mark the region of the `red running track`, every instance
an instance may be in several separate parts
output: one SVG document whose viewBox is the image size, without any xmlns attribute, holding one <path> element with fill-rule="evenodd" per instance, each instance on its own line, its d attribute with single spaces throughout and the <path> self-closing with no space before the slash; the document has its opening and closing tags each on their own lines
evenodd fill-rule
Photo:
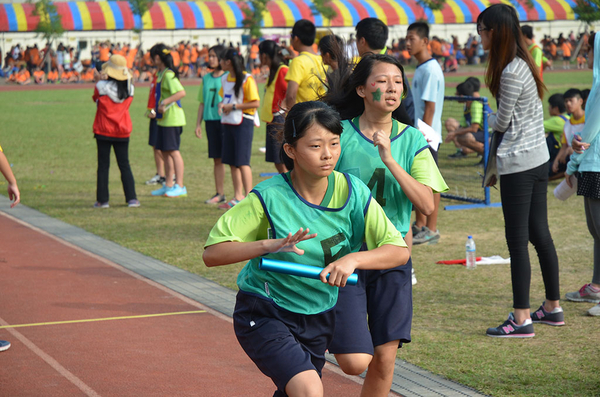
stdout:
<svg viewBox="0 0 600 397">
<path fill-rule="evenodd" d="M 11 349 L 0 353 L 0 396 L 271 396 L 276 388 L 269 379 L 261 374 L 238 345 L 230 319 L 202 305 L 102 258 L 92 255 L 57 238 L 0 213 L 0 339 L 12 341 Z M 323 375 L 326 396 L 359 396 L 361 386 L 355 379 L 341 375 L 335 366 L 328 364 Z M 47 323 L 74 321 L 70 323 L 50 324 Z M 156 314 L 171 314 L 162 316 L 148 317 Z"/>
</svg>

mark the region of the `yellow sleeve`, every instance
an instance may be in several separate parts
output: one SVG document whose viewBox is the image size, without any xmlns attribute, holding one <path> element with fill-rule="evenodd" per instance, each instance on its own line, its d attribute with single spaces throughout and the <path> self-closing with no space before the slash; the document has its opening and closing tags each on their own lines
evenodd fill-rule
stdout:
<svg viewBox="0 0 600 397">
<path fill-rule="evenodd" d="M 247 197 L 225 213 L 217 222 L 213 227 L 209 234 L 205 247 L 228 241 L 243 242 L 249 242 L 267 239 L 269 226 L 268 221 L 261 203 L 257 196 L 251 192 Z"/>
<path fill-rule="evenodd" d="M 260 100 L 260 96 L 259 96 L 257 84 L 252 76 L 249 76 L 246 80 L 243 86 L 244 100 L 244 102 L 250 102 L 258 100 Z"/>
<path fill-rule="evenodd" d="M 416 180 L 424 185 L 431 187 L 434 193 L 441 193 L 446 191 L 449 189 L 434 160 L 429 150 L 425 149 L 418 153 L 415 157 L 409 174 Z"/>
<path fill-rule="evenodd" d="M 299 84 L 305 79 L 306 75 L 306 66 L 305 59 L 308 56 L 298 55 L 293 61 L 290 65 L 287 73 L 285 79 L 287 81 L 293 81 Z M 306 60 L 310 62 L 307 58 Z"/>
<path fill-rule="evenodd" d="M 371 250 L 387 244 L 402 247 L 407 247 L 407 246 L 400 233 L 386 216 L 383 208 L 379 205 L 375 199 L 371 198 L 367 212 L 365 216 L 365 241 L 369 250 Z"/>
</svg>

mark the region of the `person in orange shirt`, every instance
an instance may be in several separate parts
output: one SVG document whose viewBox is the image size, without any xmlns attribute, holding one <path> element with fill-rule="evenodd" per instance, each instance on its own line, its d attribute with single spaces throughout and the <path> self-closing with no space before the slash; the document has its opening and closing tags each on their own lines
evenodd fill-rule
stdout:
<svg viewBox="0 0 600 397">
<path fill-rule="evenodd" d="M 33 71 L 34 82 L 41 85 L 46 83 L 46 76 L 39 66 L 36 66 L 34 72 Z"/>
<path fill-rule="evenodd" d="M 40 66 L 41 62 L 40 52 L 37 46 L 37 44 L 35 44 L 30 50 L 30 65 L 31 65 L 30 69 L 35 69 L 35 67 Z"/>
<path fill-rule="evenodd" d="M 181 73 L 182 77 L 189 77 L 191 74 L 192 69 L 191 60 L 191 55 L 190 46 L 188 45 L 184 47 L 182 54 L 182 58 Z"/>
<path fill-rule="evenodd" d="M 61 83 L 66 84 L 66 83 L 70 83 L 72 78 L 73 78 L 73 72 L 69 70 L 70 71 L 65 70 L 61 75 L 60 77 Z"/>
<path fill-rule="evenodd" d="M 173 61 L 173 66 L 179 70 L 180 72 L 181 58 L 176 46 L 175 45 L 172 49 L 171 54 Z"/>
<path fill-rule="evenodd" d="M 563 38 L 560 44 L 560 48 L 562 53 L 563 61 L 563 69 L 570 69 L 570 60 L 572 53 L 572 49 L 571 45 L 569 41 Z"/>
<path fill-rule="evenodd" d="M 58 71 L 56 67 L 53 67 L 49 73 L 48 72 L 47 81 L 49 83 L 56 83 L 58 80 Z"/>
<path fill-rule="evenodd" d="M 557 60 L 557 46 L 553 39 L 551 40 L 549 44 L 549 49 L 552 60 Z"/>
<path fill-rule="evenodd" d="M 30 73 L 27 69 L 26 67 L 26 63 L 22 63 L 21 68 L 16 74 L 15 77 L 15 83 L 19 84 L 20 85 L 27 85 L 31 83 L 31 77 Z"/>
<path fill-rule="evenodd" d="M 93 82 L 95 77 L 94 70 L 93 68 L 88 67 L 84 69 L 80 76 L 80 81 L 86 83 Z"/>
<path fill-rule="evenodd" d="M 100 44 L 99 53 L 99 61 L 97 65 L 96 66 L 97 70 L 100 71 L 102 67 L 103 64 L 109 60 L 110 56 L 110 46 L 105 42 L 104 42 Z"/>
<path fill-rule="evenodd" d="M 198 69 L 198 63 L 199 53 L 198 44 L 196 43 L 192 45 L 190 52 L 191 53 L 190 58 L 191 63 L 194 70 L 197 71 Z"/>
</svg>

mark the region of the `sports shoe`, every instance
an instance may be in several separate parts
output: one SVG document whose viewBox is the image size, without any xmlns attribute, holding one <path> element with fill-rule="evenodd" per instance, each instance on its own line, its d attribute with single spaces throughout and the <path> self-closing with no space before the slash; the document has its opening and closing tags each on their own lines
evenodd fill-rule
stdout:
<svg viewBox="0 0 600 397">
<path fill-rule="evenodd" d="M 434 232 L 430 230 L 427 226 L 423 226 L 423 227 L 413 238 L 413 245 L 426 244 L 424 243 L 430 244 L 434 244 L 438 242 L 440 238 L 439 229 Z"/>
<path fill-rule="evenodd" d="M 579 291 L 567 293 L 565 296 L 567 300 L 572 301 L 579 302 L 583 302 L 600 303 L 600 289 L 595 287 L 590 284 L 586 284 L 580 288 Z"/>
<path fill-rule="evenodd" d="M 151 192 L 151 195 L 154 196 L 165 196 L 168 190 L 173 189 L 168 187 L 163 183 L 162 187 L 158 189 Z"/>
<path fill-rule="evenodd" d="M 157 174 L 145 182 L 146 185 L 154 185 L 160 183 L 160 181 L 161 177 Z"/>
<path fill-rule="evenodd" d="M 520 326 L 516 324 L 513 313 L 510 313 L 508 319 L 504 323 L 499 326 L 495 328 L 487 328 L 486 335 L 491 337 L 510 338 L 530 338 L 535 336 L 532 320 L 530 318 L 525 320 L 525 322 Z"/>
<path fill-rule="evenodd" d="M 420 228 L 416 225 L 416 221 L 415 223 L 414 221 L 411 227 L 412 232 L 413 236 L 413 238 L 423 229 L 422 227 Z"/>
<path fill-rule="evenodd" d="M 600 304 L 597 305 L 588 310 L 588 315 L 593 316 L 600 316 Z"/>
<path fill-rule="evenodd" d="M 99 202 L 95 202 L 93 206 L 95 208 L 109 208 L 109 203 L 107 202 L 101 203 Z"/>
<path fill-rule="evenodd" d="M 3 351 L 4 351 L 10 348 L 11 344 L 9 341 L 0 340 L 0 352 Z"/>
<path fill-rule="evenodd" d="M 218 206 L 219 209 L 223 209 L 227 210 L 232 208 L 239 203 L 239 201 L 235 199 L 233 199 L 228 202 L 226 202 Z"/>
<path fill-rule="evenodd" d="M 455 154 L 448 155 L 448 158 L 452 160 L 459 159 L 467 157 L 467 153 L 466 155 L 462 150 L 458 149 Z"/>
<path fill-rule="evenodd" d="M 132 208 L 136 208 L 141 206 L 140 201 L 136 199 L 131 199 L 133 200 L 129 200 L 127 204 L 128 204 L 128 207 Z"/>
<path fill-rule="evenodd" d="M 412 268 L 411 271 L 411 279 L 412 285 L 416 285 L 417 283 L 417 279 L 416 277 L 414 268 Z"/>
<path fill-rule="evenodd" d="M 165 194 L 165 196 L 170 198 L 181 197 L 187 197 L 187 190 L 185 186 L 181 188 L 178 184 L 174 184 L 172 189 L 169 189 Z"/>
<path fill-rule="evenodd" d="M 565 324 L 564 320 L 564 316 L 563 309 L 560 307 L 555 308 L 552 312 L 547 312 L 544 308 L 544 304 L 542 304 L 539 309 L 531 314 L 531 319 L 533 323 L 541 323 L 554 326 L 561 326 Z"/>
<path fill-rule="evenodd" d="M 209 199 L 204 202 L 206 204 L 217 204 L 226 202 L 226 198 L 225 195 L 219 195 L 217 192 L 213 197 Z"/>
</svg>

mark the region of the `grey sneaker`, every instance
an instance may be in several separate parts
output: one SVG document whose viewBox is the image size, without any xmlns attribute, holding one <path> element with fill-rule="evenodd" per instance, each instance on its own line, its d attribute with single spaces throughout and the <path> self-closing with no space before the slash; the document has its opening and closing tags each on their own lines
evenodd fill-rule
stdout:
<svg viewBox="0 0 600 397">
<path fill-rule="evenodd" d="M 600 316 L 600 304 L 597 305 L 588 310 L 588 315 L 593 316 Z"/>
<path fill-rule="evenodd" d="M 424 228 L 420 227 L 422 228 L 417 227 L 416 222 L 413 222 L 412 226 L 411 227 L 413 238 Z"/>
<path fill-rule="evenodd" d="M 578 302 L 583 302 L 600 303 L 600 289 L 596 288 L 590 284 L 586 284 L 580 288 L 579 291 L 567 293 L 565 296 L 567 300 Z"/>
<path fill-rule="evenodd" d="M 156 175 L 151 178 L 144 183 L 147 185 L 153 185 L 158 184 L 161 178 L 157 173 Z"/>
<path fill-rule="evenodd" d="M 440 238 L 439 230 L 432 231 L 424 225 L 422 230 L 416 234 L 413 238 L 413 245 L 428 244 L 434 244 L 438 242 Z"/>
</svg>

